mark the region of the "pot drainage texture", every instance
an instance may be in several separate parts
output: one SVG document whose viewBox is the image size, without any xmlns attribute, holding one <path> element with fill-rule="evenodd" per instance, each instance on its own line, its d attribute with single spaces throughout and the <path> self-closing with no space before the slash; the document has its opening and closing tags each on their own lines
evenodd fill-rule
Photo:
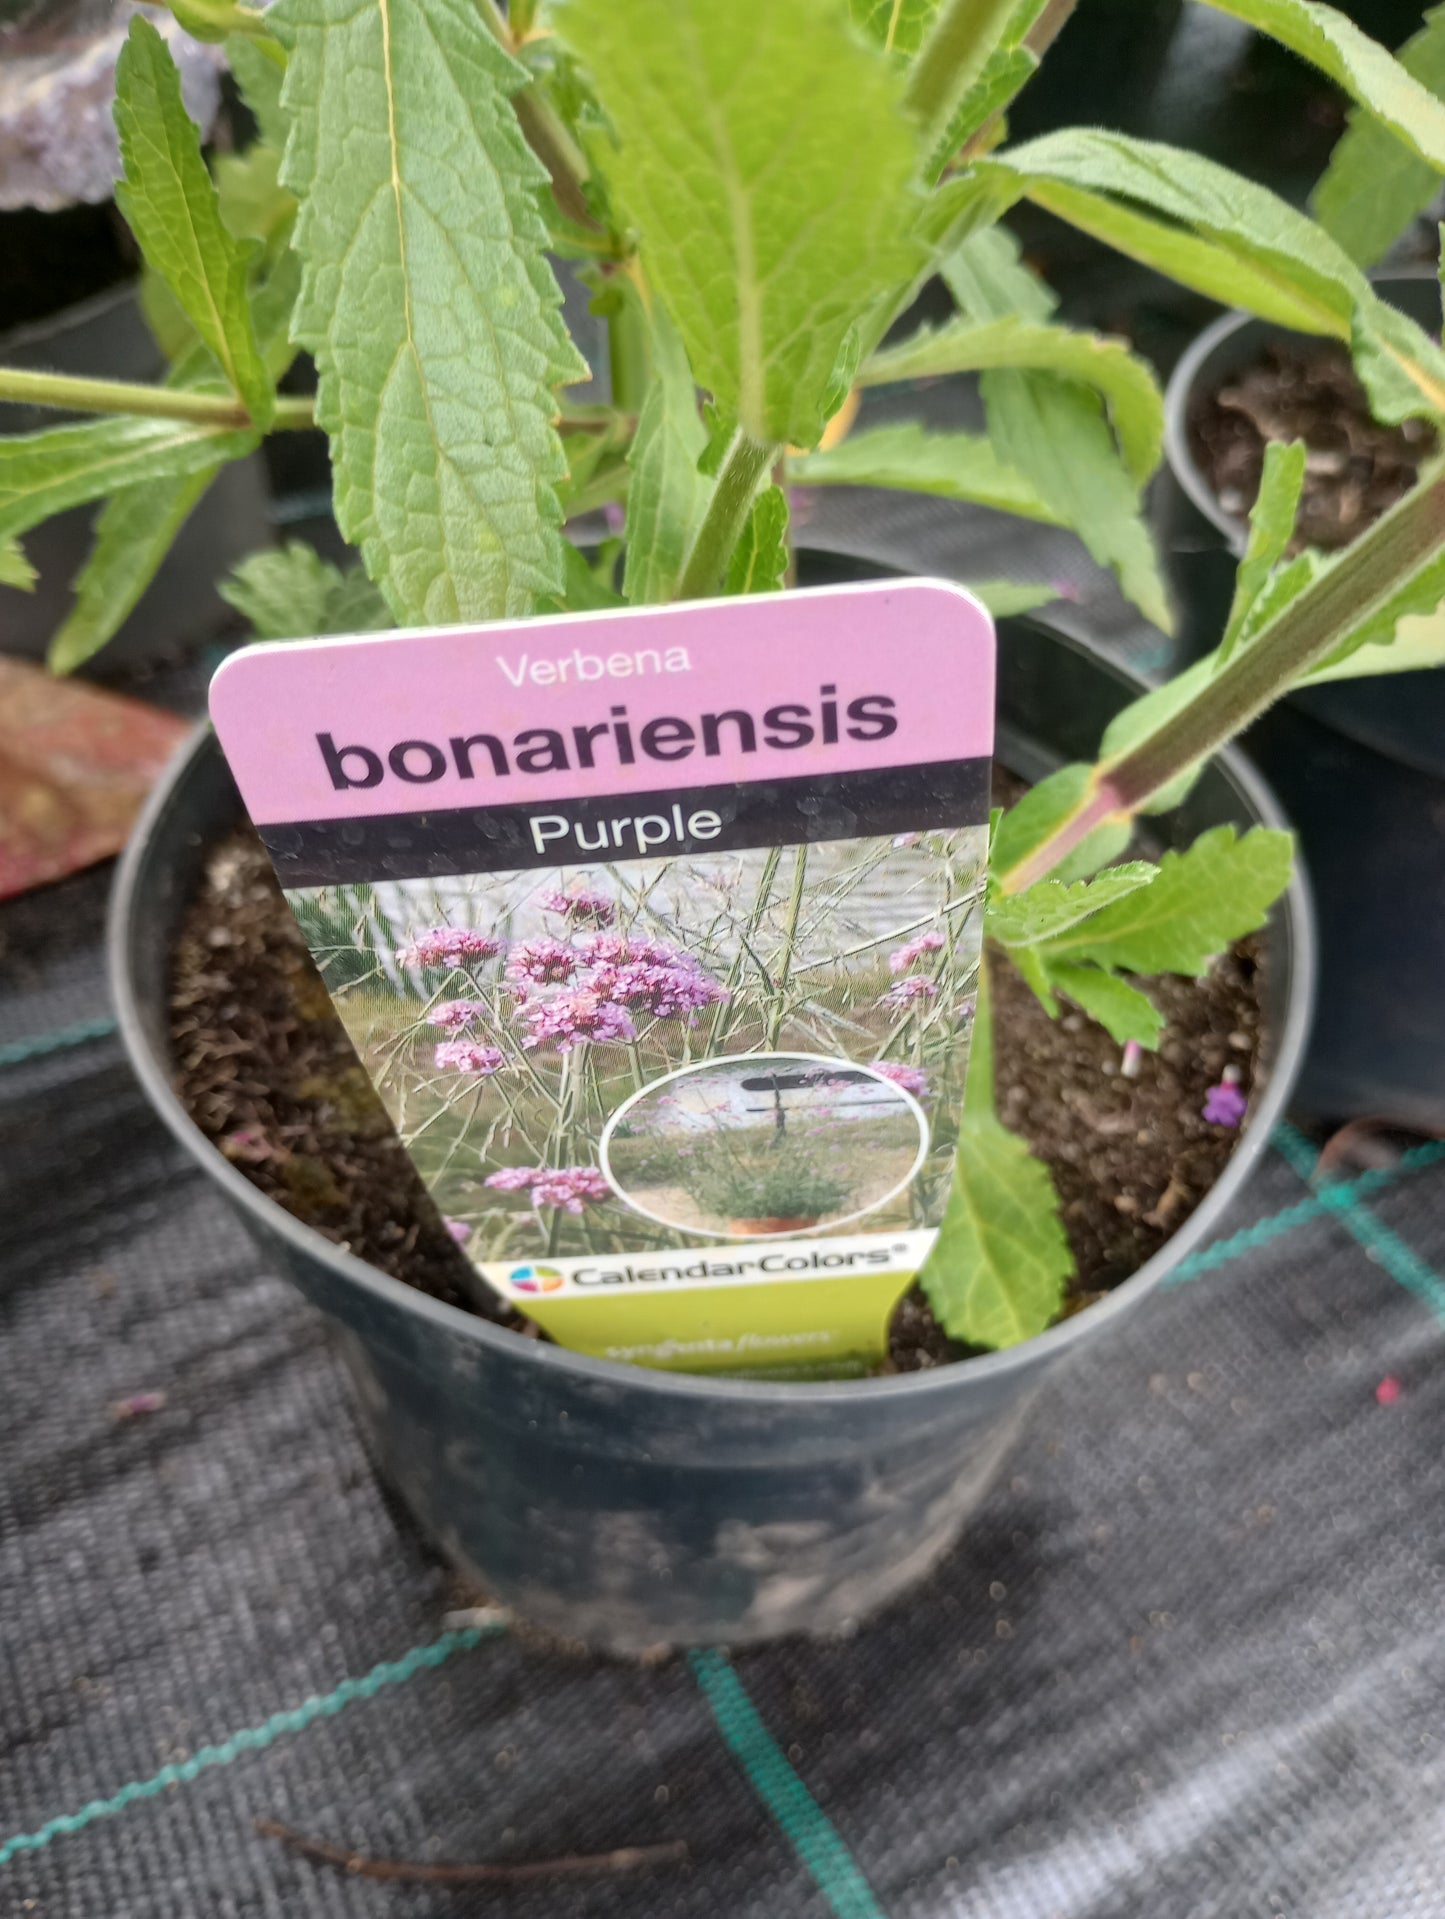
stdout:
<svg viewBox="0 0 1445 1919">
<path fill-rule="evenodd" d="M 464 1599 L 378 1492 L 352 1424 L 349 1389 L 315 1315 L 273 1274 L 144 1103 L 106 1026 L 99 937 L 107 875 L 98 872 L 7 906 L 0 924 L 0 1211 L 7 1223 L 0 1290 L 5 1389 L 0 1398 L 0 1911 L 190 1919 L 196 1912 L 414 1916 L 491 1910 L 518 1919 L 618 1914 L 727 1919 L 832 1913 L 850 1919 L 1170 1913 L 1445 1914 L 1445 1860 L 1435 1743 L 1445 1690 L 1436 1571 L 1445 1561 L 1445 1157 L 1425 1147 L 1399 1168 L 1312 1191 L 1309 1146 L 1288 1131 L 1226 1231 L 1147 1307 L 1052 1382 L 963 1546 L 912 1596 L 847 1640 L 630 1665 L 589 1659 L 455 1610 Z M 294 1855 L 255 1827 L 269 1818 L 334 1847 L 413 1861 L 525 1860 L 685 1841 L 690 1859 L 615 1878 L 534 1882 L 477 1893 L 358 1879 Z"/>
</svg>

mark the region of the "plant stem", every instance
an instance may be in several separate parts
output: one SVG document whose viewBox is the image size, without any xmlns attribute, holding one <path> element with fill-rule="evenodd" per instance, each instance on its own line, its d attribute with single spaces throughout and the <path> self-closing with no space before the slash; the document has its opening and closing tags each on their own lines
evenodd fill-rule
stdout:
<svg viewBox="0 0 1445 1919">
<path fill-rule="evenodd" d="M 0 366 L 0 401 L 85 413 L 134 415 L 182 420 L 233 428 L 245 428 L 253 424 L 245 407 L 235 398 L 183 388 L 37 372 Z M 306 397 L 278 399 L 272 427 L 281 430 L 309 427 L 314 421 L 313 401 Z"/>
<path fill-rule="evenodd" d="M 1245 648 L 1236 651 L 1190 703 L 1164 720 L 1154 732 L 1095 768 L 1081 804 L 1041 845 L 999 879 L 1004 893 L 1015 893 L 1037 881 L 1104 822 L 1129 817 L 1170 781 L 1237 735 L 1310 669 L 1328 657 L 1445 545 L 1445 472 L 1443 468 L 1427 483 L 1417 487 L 1371 527 L 1332 566 L 1285 607 Z"/>
<path fill-rule="evenodd" d="M 1021 45 L 1041 61 L 1075 10 L 1078 0 L 1047 0 L 1045 7 L 1023 38 Z M 963 146 L 962 154 L 965 160 L 989 151 L 1007 109 L 1001 108 L 983 123 Z"/>
<path fill-rule="evenodd" d="M 903 102 L 922 126 L 929 144 L 942 137 L 954 107 L 968 86 L 978 77 L 988 57 L 999 42 L 1018 0 L 946 0 L 911 67 Z"/>
<path fill-rule="evenodd" d="M 795 855 L 795 868 L 790 896 L 782 950 L 773 984 L 773 1003 L 769 1011 L 767 1023 L 767 1042 L 770 1049 L 777 1046 L 786 1009 L 786 993 L 789 985 L 800 914 L 804 897 L 808 850 L 806 844 L 798 846 Z"/>
<path fill-rule="evenodd" d="M 779 449 L 756 442 L 738 428 L 727 451 L 710 500 L 679 581 L 677 598 L 696 599 L 716 593 L 722 583 L 728 562 L 742 532 L 762 476 L 770 469 Z"/>
<path fill-rule="evenodd" d="M 614 409 L 633 414 L 640 412 L 650 377 L 650 356 L 647 330 L 640 299 L 628 289 L 607 318 L 611 398 Z"/>
<path fill-rule="evenodd" d="M 601 231 L 587 203 L 581 184 L 588 171 L 586 158 L 560 118 L 540 94 L 534 81 L 513 96 L 513 107 L 525 139 L 548 171 L 558 208 L 565 217 L 586 228 Z M 479 0 L 479 14 L 485 26 L 515 59 L 519 41 L 493 0 Z"/>
</svg>

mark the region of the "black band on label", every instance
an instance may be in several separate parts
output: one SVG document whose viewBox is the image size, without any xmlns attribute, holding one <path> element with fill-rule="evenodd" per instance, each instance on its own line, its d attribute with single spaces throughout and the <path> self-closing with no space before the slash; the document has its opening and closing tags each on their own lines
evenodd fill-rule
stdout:
<svg viewBox="0 0 1445 1919">
<path fill-rule="evenodd" d="M 991 761 L 977 758 L 838 774 L 626 794 L 264 825 L 259 831 L 285 888 L 365 881 L 377 882 L 682 855 L 956 828 L 988 821 Z"/>
</svg>

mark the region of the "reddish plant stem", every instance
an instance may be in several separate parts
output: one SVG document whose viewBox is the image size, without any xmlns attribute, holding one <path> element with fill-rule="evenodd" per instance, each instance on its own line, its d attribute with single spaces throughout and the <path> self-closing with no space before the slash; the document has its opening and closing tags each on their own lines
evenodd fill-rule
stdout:
<svg viewBox="0 0 1445 1919">
<path fill-rule="evenodd" d="M 642 1847 L 625 1847 L 603 1854 L 569 1855 L 547 1860 L 516 1862 L 484 1862 L 430 1863 L 373 1857 L 304 1836 L 276 1821 L 262 1817 L 254 1823 L 260 1835 L 276 1839 L 298 1855 L 366 1879 L 422 1884 L 517 1884 L 544 1878 L 606 1875 L 687 1862 L 689 1849 L 683 1840 Z"/>
<path fill-rule="evenodd" d="M 1235 652 L 1192 702 L 1164 720 L 1154 732 L 1096 768 L 1079 807 L 1036 848 L 998 880 L 1004 892 L 1011 895 L 1041 879 L 1097 827 L 1113 819 L 1131 816 L 1170 781 L 1237 735 L 1311 668 L 1326 659 L 1445 545 L 1445 474 L 1444 470 L 1406 496 L 1347 550 L 1340 560 L 1285 607 L 1249 645 Z"/>
</svg>

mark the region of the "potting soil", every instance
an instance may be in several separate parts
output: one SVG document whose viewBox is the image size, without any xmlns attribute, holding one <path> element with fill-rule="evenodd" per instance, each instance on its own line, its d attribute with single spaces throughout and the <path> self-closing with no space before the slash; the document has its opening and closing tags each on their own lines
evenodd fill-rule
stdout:
<svg viewBox="0 0 1445 1919">
<path fill-rule="evenodd" d="M 374 1482 L 352 1424 L 348 1388 L 318 1318 L 262 1263 L 220 1200 L 147 1109 L 107 1025 L 98 932 L 107 876 L 101 871 L 7 905 L 0 919 L 0 1173 L 6 1234 L 0 1305 L 7 1387 L 0 1408 L 0 1911 L 59 1919 L 505 1914 L 507 1919 L 776 1919 L 777 1914 L 902 1919 L 1348 1919 L 1445 1914 L 1439 1727 L 1445 1684 L 1437 1601 L 1445 1566 L 1445 1169 L 1438 1150 L 1319 1191 L 1305 1182 L 1311 1149 L 1287 1134 L 1225 1230 L 1170 1286 L 1056 1379 L 968 1538 L 923 1588 L 845 1641 L 609 1664 L 467 1615 L 451 1579 Z M 298 1855 L 258 1820 L 349 1852 L 408 1863 L 525 1862 L 684 1842 L 688 1862 L 503 1886 L 370 1880 Z"/>
</svg>

